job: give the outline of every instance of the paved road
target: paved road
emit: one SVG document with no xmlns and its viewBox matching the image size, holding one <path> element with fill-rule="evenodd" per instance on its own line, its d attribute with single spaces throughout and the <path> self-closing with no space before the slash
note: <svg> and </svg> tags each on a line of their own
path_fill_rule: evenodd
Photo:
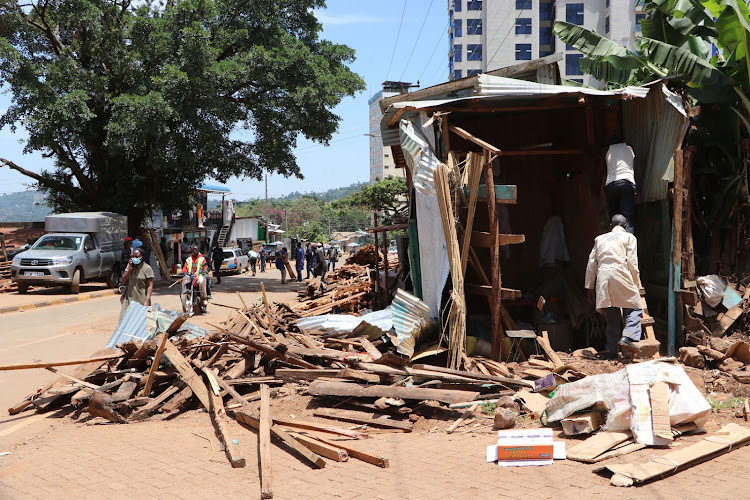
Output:
<svg viewBox="0 0 750 500">
<path fill-rule="evenodd" d="M 0 331 L 0 364 L 85 358 L 104 346 L 115 328 L 120 310 L 120 296 L 109 296 L 85 301 L 47 307 L 21 312 L 3 314 L 0 320 L 2 327 Z M 288 301 L 297 295 L 293 291 L 301 285 L 291 284 L 280 285 L 280 273 L 274 269 L 253 278 L 250 273 L 223 278 L 221 285 L 215 285 L 213 304 L 209 305 L 208 314 L 194 317 L 192 321 L 206 328 L 223 321 L 232 310 L 217 304 L 237 307 L 242 304 L 237 292 L 242 293 L 242 299 L 249 304 L 260 299 L 260 282 L 264 281 L 271 301 Z M 55 377 L 53 373 L 40 369 L 12 371 L 0 371 L 0 446 L 17 443 L 36 428 L 25 428 L 28 424 L 41 421 L 33 412 L 28 411 L 16 416 L 9 416 L 6 409 Z M 154 302 L 166 309 L 180 309 L 179 285 L 170 289 L 166 288 L 154 290 Z M 69 373 L 72 369 L 63 367 L 61 371 Z M 0 305 L 5 298 L 0 295 Z"/>
</svg>

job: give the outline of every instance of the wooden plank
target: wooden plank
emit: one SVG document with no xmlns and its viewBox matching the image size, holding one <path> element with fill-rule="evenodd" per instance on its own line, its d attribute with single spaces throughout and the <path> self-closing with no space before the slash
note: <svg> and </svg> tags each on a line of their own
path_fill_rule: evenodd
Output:
<svg viewBox="0 0 750 500">
<path fill-rule="evenodd" d="M 275 376 L 282 379 L 301 380 L 314 380 L 321 377 L 336 377 L 340 371 L 339 369 L 323 369 L 315 370 L 282 368 L 277 368 L 275 372 Z"/>
<path fill-rule="evenodd" d="M 391 419 L 388 415 L 359 411 L 327 408 L 320 408 L 314 411 L 313 416 L 322 417 L 378 427 L 400 430 L 407 432 L 411 432 L 413 425 L 408 421 L 400 421 Z"/>
<path fill-rule="evenodd" d="M 300 317 L 307 317 L 319 315 L 331 311 L 333 308 L 346 303 L 353 302 L 357 299 L 369 293 L 369 291 L 365 291 L 350 296 L 325 305 L 312 309 L 300 312 Z M 379 252 L 376 253 L 379 255 Z"/>
<path fill-rule="evenodd" d="M 478 138 L 464 129 L 456 126 L 450 125 L 449 130 L 455 133 L 460 137 L 473 143 L 479 146 L 483 149 L 489 151 L 494 154 L 502 153 L 500 149 L 490 144 L 483 140 Z"/>
<path fill-rule="evenodd" d="M 315 439 L 321 442 L 343 450 L 351 457 L 377 466 L 383 468 L 389 468 L 389 460 L 383 457 L 380 457 L 366 453 L 358 449 L 348 446 L 341 441 L 331 442 L 317 436 L 314 436 Z"/>
<path fill-rule="evenodd" d="M 261 283 L 261 288 L 267 319 L 269 326 L 269 330 L 274 333 L 275 330 L 273 320 L 265 289 L 263 281 Z"/>
<path fill-rule="evenodd" d="M 366 338 L 362 338 L 358 340 L 362 346 L 374 361 L 376 361 L 382 357 L 382 355 L 378 349 Z"/>
<path fill-rule="evenodd" d="M 515 204 L 517 200 L 517 185 L 495 185 L 495 202 L 505 204 Z M 477 192 L 477 201 L 484 202 L 488 201 L 486 186 L 485 184 L 479 184 Z M 470 188 L 466 185 L 463 189 L 466 196 L 470 196 Z M 471 206 L 471 201 L 468 205 Z"/>
<path fill-rule="evenodd" d="M 335 461 L 338 462 L 346 462 L 349 458 L 347 452 L 340 448 L 328 444 L 307 436 L 297 433 L 291 433 L 289 434 L 301 444 L 317 454 Z"/>
<path fill-rule="evenodd" d="M 359 432 L 334 426 L 330 426 L 314 422 L 301 421 L 294 419 L 274 418 L 274 421 L 278 424 L 287 427 L 297 428 L 332 434 L 357 439 L 369 438 L 369 435 Z"/>
<path fill-rule="evenodd" d="M 473 391 L 464 391 L 440 389 L 434 389 L 415 387 L 385 386 L 378 385 L 372 386 L 362 386 L 358 384 L 346 382 L 316 380 L 308 387 L 308 393 L 315 396 L 369 397 L 373 398 L 386 397 L 414 400 L 433 400 L 448 403 L 448 404 L 473 400 L 479 396 L 479 392 Z"/>
<path fill-rule="evenodd" d="M 490 298 L 492 341 L 492 348 L 491 355 L 492 359 L 497 361 L 507 359 L 507 348 L 505 347 L 501 305 L 502 288 L 500 266 L 499 252 L 500 238 L 495 199 L 494 178 L 492 165 L 489 159 L 489 154 L 485 149 L 484 154 L 484 176 L 486 188 L 488 195 L 488 210 L 489 228 L 494 240 L 489 242 L 491 271 L 490 276 L 493 294 Z"/>
<path fill-rule="evenodd" d="M 366 231 L 374 233 L 377 232 L 382 232 L 399 231 L 408 229 L 408 224 L 395 224 L 391 225 L 386 225 L 366 228 Z"/>
<path fill-rule="evenodd" d="M 63 373 L 52 367 L 48 367 L 45 369 L 79 385 L 95 390 L 101 389 L 101 387 L 90 383 L 75 377 Z"/>
<path fill-rule="evenodd" d="M 270 391 L 268 385 L 262 384 L 260 389 L 261 393 L 261 398 L 259 432 L 259 454 L 261 477 L 261 498 L 266 499 L 273 498 L 271 454 L 270 443 L 270 430 L 272 425 L 272 421 L 270 411 Z"/>
<path fill-rule="evenodd" d="M 584 155 L 585 151 L 581 149 L 532 149 L 528 150 L 504 150 L 499 153 L 502 156 L 553 156 Z"/>
<path fill-rule="evenodd" d="M 158 369 L 168 338 L 168 334 L 164 333 L 165 334 L 160 334 L 161 339 L 159 342 L 159 346 L 154 357 L 152 364 L 150 368 L 143 392 L 142 392 L 141 396 L 147 397 L 150 394 L 155 374 Z"/>
<path fill-rule="evenodd" d="M 480 157 L 474 153 L 469 153 L 467 158 L 468 180 L 469 186 L 463 187 L 469 197 L 468 204 L 468 210 L 466 226 L 468 229 L 463 231 L 463 239 L 461 247 L 461 269 L 465 279 L 468 256 L 470 248 L 470 240 L 476 208 L 476 202 L 479 190 L 479 183 L 482 173 L 482 166 Z"/>
<path fill-rule="evenodd" d="M 519 380 L 511 378 L 498 376 L 473 373 L 459 370 L 454 370 L 447 368 L 422 364 L 416 364 L 411 367 L 410 371 L 417 370 L 421 373 L 435 372 L 459 376 L 469 379 L 473 379 L 500 383 L 501 384 L 523 387 L 528 387 L 533 389 L 534 383 L 530 381 L 523 380 Z"/>
<path fill-rule="evenodd" d="M 554 365 L 555 369 L 562 367 L 564 364 L 557 354 L 552 348 L 546 335 L 547 331 L 544 331 L 542 336 L 537 336 L 536 339 L 539 344 L 543 349 L 547 355 L 549 359 Z"/>
<path fill-rule="evenodd" d="M 192 391 L 198 398 L 203 405 L 207 410 L 211 407 L 207 389 L 200 376 L 195 371 L 191 365 L 172 342 L 167 340 L 163 354 L 178 371 L 181 379 Z"/>
<path fill-rule="evenodd" d="M 77 365 L 82 365 L 97 362 L 102 362 L 121 358 L 126 355 L 123 353 L 116 353 L 83 359 L 48 362 L 41 362 L 13 364 L 0 365 L 0 371 L 5 371 L 51 367 Z"/>
<path fill-rule="evenodd" d="M 274 348 L 271 344 L 267 344 L 250 339 L 250 338 L 230 333 L 229 338 L 237 342 L 243 343 L 269 356 L 300 367 L 310 369 L 322 369 L 320 366 L 314 365 L 298 358 L 297 356 L 285 354 Z"/>
<path fill-rule="evenodd" d="M 471 245 L 475 247 L 487 248 L 491 248 L 496 238 L 491 232 L 485 232 L 473 231 L 471 234 Z M 521 244 L 525 242 L 525 235 L 521 234 L 500 234 L 496 236 L 499 238 L 499 245 L 501 246 L 513 244 Z"/>
<path fill-rule="evenodd" d="M 136 412 L 130 415 L 129 420 L 140 420 L 148 417 L 152 413 L 154 412 L 171 397 L 184 388 L 184 384 L 181 380 L 177 383 L 168 388 L 155 398 Z"/>
<path fill-rule="evenodd" d="M 238 441 L 229 434 L 227 416 L 222 397 L 221 397 L 213 391 L 208 391 L 210 406 L 209 411 L 217 431 L 216 433 L 222 444 L 232 467 L 237 468 L 245 467 L 246 461 L 242 454 L 238 444 L 234 443 Z M 218 386 L 218 382 L 213 372 L 208 368 L 203 365 L 202 370 L 212 386 L 214 385 Z"/>
<path fill-rule="evenodd" d="M 467 292 L 473 295 L 479 295 L 488 297 L 492 296 L 492 289 L 491 285 L 480 285 L 468 284 L 467 287 Z M 522 293 L 520 290 L 505 288 L 501 288 L 501 297 L 504 299 L 511 299 L 513 300 L 521 298 Z"/>
<path fill-rule="evenodd" d="M 445 432 L 449 434 L 453 433 L 457 427 L 466 420 L 472 416 L 479 406 L 479 404 L 475 403 L 456 420 Z"/>
<path fill-rule="evenodd" d="M 401 108 L 397 109 L 393 116 L 389 119 L 388 124 L 389 127 L 392 127 L 396 125 L 399 121 L 404 112 L 407 110 L 405 106 Z"/>
</svg>

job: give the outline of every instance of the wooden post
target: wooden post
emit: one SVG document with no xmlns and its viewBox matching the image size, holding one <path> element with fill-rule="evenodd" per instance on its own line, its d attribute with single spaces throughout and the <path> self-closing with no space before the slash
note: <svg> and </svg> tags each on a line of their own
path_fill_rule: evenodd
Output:
<svg viewBox="0 0 750 500">
<path fill-rule="evenodd" d="M 450 145 L 450 138 L 449 119 L 448 115 L 441 116 L 442 127 L 443 149 L 443 160 L 446 161 L 451 150 Z"/>
<path fill-rule="evenodd" d="M 373 300 L 373 309 L 378 310 L 382 308 L 381 304 L 382 302 L 381 296 L 381 292 L 382 292 L 379 280 L 379 266 L 380 260 L 379 256 L 378 235 L 377 231 L 373 231 L 374 236 L 375 258 L 376 264 L 375 262 L 376 279 L 375 296 Z M 373 227 L 377 229 L 377 215 L 374 211 L 372 214 L 373 222 Z"/>
<path fill-rule="evenodd" d="M 492 360 L 506 359 L 507 355 L 506 348 L 504 344 L 504 333 L 502 325 L 501 298 L 501 280 L 499 256 L 499 230 L 497 218 L 493 172 L 492 166 L 489 160 L 489 151 L 484 150 L 484 173 L 488 202 L 489 231 L 494 240 L 490 248 L 491 264 L 491 280 L 492 290 L 491 313 L 492 343 Z"/>
<path fill-rule="evenodd" d="M 142 394 L 140 394 L 144 397 L 148 397 L 149 393 L 150 394 L 154 378 L 162 357 L 169 335 L 164 332 L 161 336 L 161 340 L 160 342 L 149 371 L 145 386 Z"/>
<path fill-rule="evenodd" d="M 388 242 L 387 237 L 387 232 L 383 232 L 383 242 L 384 264 L 384 283 L 383 304 L 383 308 L 387 307 L 388 303 L 389 283 L 388 275 L 389 269 L 388 247 L 387 249 Z"/>
<path fill-rule="evenodd" d="M 265 309 L 268 319 L 269 331 L 274 334 L 275 328 L 271 314 L 271 312 L 263 282 L 261 282 L 261 287 L 263 298 Z"/>
<path fill-rule="evenodd" d="M 2 253 L 3 259 L 4 261 L 8 261 L 7 251 L 6 246 L 5 238 L 3 233 L 0 233 L 0 252 Z"/>
<path fill-rule="evenodd" d="M 260 387 L 261 397 L 259 432 L 259 453 L 261 473 L 261 499 L 268 499 L 273 498 L 271 456 L 271 442 L 270 433 L 272 422 L 270 411 L 270 395 L 269 386 L 262 383 Z"/>
<path fill-rule="evenodd" d="M 683 236 L 683 264 L 682 264 L 684 280 L 683 281 L 683 287 L 685 287 L 685 281 L 693 281 L 696 279 L 694 253 L 692 223 L 692 179 L 691 175 L 692 157 L 692 151 L 689 149 L 683 151 L 682 174 L 682 185 L 684 209 Z"/>
<path fill-rule="evenodd" d="M 671 258 L 669 273 L 668 308 L 668 336 L 667 355 L 671 356 L 675 355 L 677 342 L 678 320 L 677 311 L 682 309 L 678 304 L 678 293 L 682 285 L 682 242 L 683 208 L 682 176 L 683 172 L 683 155 L 681 150 L 675 150 L 674 155 L 673 209 L 672 225 Z"/>
</svg>

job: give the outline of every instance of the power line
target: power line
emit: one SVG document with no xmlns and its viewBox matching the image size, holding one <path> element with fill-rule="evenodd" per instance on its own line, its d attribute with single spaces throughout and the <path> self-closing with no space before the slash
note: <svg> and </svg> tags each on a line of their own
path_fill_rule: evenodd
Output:
<svg viewBox="0 0 750 500">
<path fill-rule="evenodd" d="M 449 21 L 440 36 L 424 68 L 418 77 L 418 81 L 420 80 L 432 61 L 438 47 L 444 41 L 443 38 L 444 35 L 447 31 L 450 25 L 450 21 Z"/>
<path fill-rule="evenodd" d="M 489 68 L 489 64 L 502 47 L 505 41 L 509 35 L 511 30 L 515 29 L 515 27 L 520 17 L 526 9 L 524 8 L 520 10 L 518 15 L 515 19 L 510 28 L 501 42 L 495 52 L 492 56 L 487 62 Z M 490 42 L 491 43 L 495 38 L 494 36 Z M 510 7 L 507 13 L 510 13 Z M 531 1 L 529 0 L 529 5 Z"/>
<path fill-rule="evenodd" d="M 430 0 L 430 4 L 429 5 L 422 24 L 416 38 L 416 41 L 413 45 L 412 50 L 407 60 L 402 73 L 398 80 L 403 81 L 403 77 L 409 65 L 411 58 L 413 55 L 420 38 L 422 32 L 428 18 L 430 10 L 434 0 Z"/>
<path fill-rule="evenodd" d="M 405 0 L 404 3 L 404 8 L 403 8 L 396 39 L 394 45 L 387 72 L 386 73 L 386 79 L 388 79 L 390 71 L 395 54 L 398 45 L 398 41 L 400 34 L 401 29 L 408 0 Z"/>
</svg>

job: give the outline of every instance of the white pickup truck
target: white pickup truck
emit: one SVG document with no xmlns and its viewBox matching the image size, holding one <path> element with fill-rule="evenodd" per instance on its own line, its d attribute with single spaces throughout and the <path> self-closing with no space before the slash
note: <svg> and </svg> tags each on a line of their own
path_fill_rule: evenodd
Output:
<svg viewBox="0 0 750 500">
<path fill-rule="evenodd" d="M 67 286 L 72 293 L 78 293 L 81 282 L 98 281 L 106 282 L 109 287 L 118 287 L 121 275 L 120 262 L 122 245 L 127 234 L 127 216 L 105 212 L 82 212 L 52 215 L 45 217 L 45 235 L 38 239 L 30 249 L 15 255 L 11 267 L 11 279 L 18 284 L 18 291 L 22 294 L 27 292 L 28 286 Z"/>
</svg>

